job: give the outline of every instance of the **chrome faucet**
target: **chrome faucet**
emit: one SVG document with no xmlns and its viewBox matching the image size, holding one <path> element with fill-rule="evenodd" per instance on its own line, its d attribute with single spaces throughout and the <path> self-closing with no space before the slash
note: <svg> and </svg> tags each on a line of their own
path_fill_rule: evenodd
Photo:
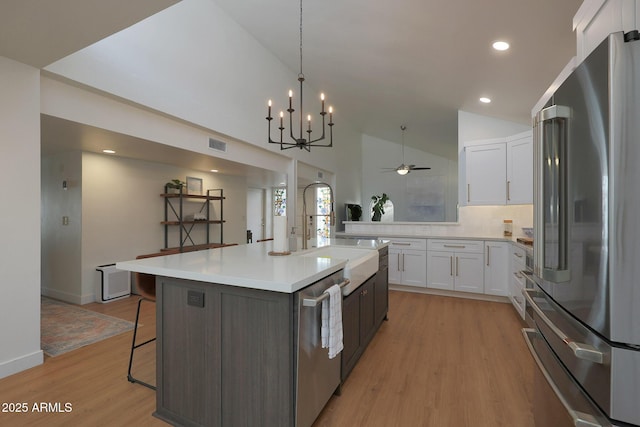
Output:
<svg viewBox="0 0 640 427">
<path fill-rule="evenodd" d="M 334 196 L 332 187 L 328 183 L 322 182 L 315 182 L 306 186 L 303 191 L 303 228 L 302 232 L 303 236 L 302 241 L 302 249 L 308 249 L 307 236 L 307 220 L 306 195 L 306 190 L 313 186 L 319 186 L 323 185 L 329 188 L 331 200 L 330 223 L 332 227 L 335 223 L 334 200 Z M 326 216 L 322 215 L 314 214 L 308 216 Z"/>
</svg>

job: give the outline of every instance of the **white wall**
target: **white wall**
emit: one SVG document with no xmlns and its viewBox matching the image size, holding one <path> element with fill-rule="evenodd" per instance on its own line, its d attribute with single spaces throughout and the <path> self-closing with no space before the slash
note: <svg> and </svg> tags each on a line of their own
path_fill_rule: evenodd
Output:
<svg viewBox="0 0 640 427">
<path fill-rule="evenodd" d="M 184 180 L 189 176 L 203 179 L 203 190 L 218 188 L 224 189 L 224 243 L 244 243 L 246 236 L 246 178 L 188 170 L 168 165 L 93 153 L 71 152 L 48 158 L 44 161 L 46 174 L 52 179 L 43 184 L 44 217 L 52 217 L 50 221 L 43 221 L 43 293 L 73 303 L 82 304 L 94 301 L 96 289 L 100 286 L 100 273 L 95 270 L 97 266 L 135 258 L 137 255 L 156 252 L 164 246 L 164 227 L 160 224 L 164 216 L 164 201 L 159 195 L 163 190 L 164 184 L 174 178 Z M 204 226 L 198 224 L 193 234 L 196 243 L 204 243 Z M 177 227 L 170 227 L 169 246 L 178 246 Z M 200 209 L 201 203 L 185 203 L 184 212 L 189 215 Z M 219 242 L 219 226 L 211 226 L 211 242 Z M 220 219 L 219 203 L 212 203 L 212 219 Z M 61 215 L 69 215 L 69 226 L 62 226 Z M 62 178 L 68 179 L 69 187 L 65 192 L 61 187 Z"/>
<path fill-rule="evenodd" d="M 81 303 L 81 295 L 80 291 L 82 284 L 80 267 L 82 260 L 81 244 L 82 238 L 82 156 L 80 152 L 66 152 L 42 158 L 42 168 L 41 190 L 42 198 L 42 257 L 41 290 L 43 295 L 75 303 Z M 63 217 L 68 217 L 68 225 L 63 224 Z M 67 181 L 67 189 L 63 189 L 63 181 Z"/>
<path fill-rule="evenodd" d="M 337 174 L 336 199 L 340 205 L 358 199 L 360 194 L 360 135 L 340 115 L 340 105 L 334 105 L 334 148 L 314 148 L 310 153 L 296 149 L 280 151 L 278 146 L 267 144 L 266 101 L 273 99 L 275 112 L 286 108 L 287 92 L 297 84 L 297 72 L 288 68 L 248 33 L 231 19 L 214 2 L 206 0 L 190 0 L 181 2 L 147 19 L 47 67 L 48 71 L 186 121 L 279 154 L 296 159 Z M 311 112 L 319 109 L 319 90 L 315 89 L 312 78 L 305 83 L 305 110 Z M 198 147 L 175 138 L 170 144 L 197 151 Z M 69 116 L 69 120 L 84 121 Z"/>
<path fill-rule="evenodd" d="M 0 234 L 3 239 L 0 260 L 0 288 L 2 295 L 0 302 L 0 378 L 7 376 L 42 363 L 43 357 L 40 345 L 40 124 L 39 70 L 0 56 L 0 178 L 5 182 L 2 206 L 0 210 Z"/>
<path fill-rule="evenodd" d="M 265 119 L 268 98 L 274 101 L 273 111 L 286 110 L 287 92 L 297 84 L 297 72 L 289 69 L 213 2 L 208 0 L 191 0 L 181 2 L 137 24 L 46 67 L 51 72 L 195 124 L 279 153 L 279 146 L 266 144 L 267 123 Z M 359 136 L 339 114 L 340 107 L 335 105 L 334 149 L 314 149 L 311 153 L 296 149 L 286 150 L 286 155 L 334 172 L 343 148 L 359 145 Z M 305 111 L 313 112 L 320 109 L 319 91 L 313 87 L 313 79 L 305 82 Z"/>
<path fill-rule="evenodd" d="M 431 170 L 415 171 L 403 176 L 398 175 L 395 171 L 383 171 L 384 168 L 394 168 L 403 163 L 402 154 L 402 145 L 363 134 L 362 139 L 362 195 L 363 221 L 370 221 L 369 204 L 373 195 L 380 195 L 384 192 L 389 196 L 394 204 L 394 221 L 440 221 L 455 222 L 457 218 L 457 166 L 455 162 L 409 146 L 405 146 L 405 163 L 431 167 Z M 411 211 L 411 205 L 420 204 L 434 204 L 432 216 L 418 219 L 417 213 Z M 415 196 L 416 200 L 412 199 L 411 195 Z M 438 208 L 439 204 L 443 209 Z"/>
</svg>

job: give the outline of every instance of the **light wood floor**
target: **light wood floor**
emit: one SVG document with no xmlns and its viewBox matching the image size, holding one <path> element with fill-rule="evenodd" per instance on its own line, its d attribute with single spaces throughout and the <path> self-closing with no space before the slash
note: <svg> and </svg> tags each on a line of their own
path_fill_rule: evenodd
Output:
<svg viewBox="0 0 640 427">
<path fill-rule="evenodd" d="M 389 321 L 384 324 L 343 386 L 341 396 L 334 396 L 313 426 L 439 426 L 492 426 L 531 427 L 531 401 L 534 366 L 520 332 L 521 324 L 512 307 L 506 304 L 391 291 Z M 160 426 L 167 425 L 151 416 L 155 406 L 155 394 L 151 389 L 126 381 L 126 374 L 132 333 L 126 333 L 54 358 L 47 357 L 43 365 L 0 380 L 0 402 L 27 402 L 29 413 L 0 413 L 0 426 Z M 83 307 L 128 320 L 134 320 L 137 298 L 131 298 L 107 304 L 91 304 Z M 154 383 L 154 345 L 150 344 L 137 353 L 134 375 Z M 40 402 L 72 403 L 72 413 L 31 413 L 32 404 Z M 143 304 L 141 339 L 154 336 L 154 304 Z"/>
</svg>

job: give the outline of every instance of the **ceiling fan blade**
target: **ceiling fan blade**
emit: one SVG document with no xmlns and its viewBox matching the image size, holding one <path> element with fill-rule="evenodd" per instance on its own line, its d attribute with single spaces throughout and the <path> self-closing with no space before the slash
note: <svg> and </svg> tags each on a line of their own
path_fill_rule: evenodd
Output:
<svg viewBox="0 0 640 427">
<path fill-rule="evenodd" d="M 432 168 L 428 167 L 412 167 L 411 170 L 429 170 Z"/>
</svg>

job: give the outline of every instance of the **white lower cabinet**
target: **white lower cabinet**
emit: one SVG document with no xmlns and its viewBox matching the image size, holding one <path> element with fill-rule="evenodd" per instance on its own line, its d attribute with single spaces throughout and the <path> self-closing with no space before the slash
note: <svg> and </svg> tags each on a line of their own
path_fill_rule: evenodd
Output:
<svg viewBox="0 0 640 427">
<path fill-rule="evenodd" d="M 510 296 L 509 286 L 510 262 L 510 250 L 511 244 L 506 242 L 485 241 L 485 258 L 486 260 L 484 270 L 484 294 L 500 296 Z"/>
<path fill-rule="evenodd" d="M 484 254 L 482 241 L 444 240 L 437 240 L 429 239 L 427 246 L 427 287 L 431 288 L 478 293 L 484 293 Z"/>
<path fill-rule="evenodd" d="M 389 246 L 389 250 L 388 261 L 389 283 L 396 284 L 420 287 L 426 287 L 427 279 L 426 243 L 426 239 L 392 239 Z"/>
</svg>

